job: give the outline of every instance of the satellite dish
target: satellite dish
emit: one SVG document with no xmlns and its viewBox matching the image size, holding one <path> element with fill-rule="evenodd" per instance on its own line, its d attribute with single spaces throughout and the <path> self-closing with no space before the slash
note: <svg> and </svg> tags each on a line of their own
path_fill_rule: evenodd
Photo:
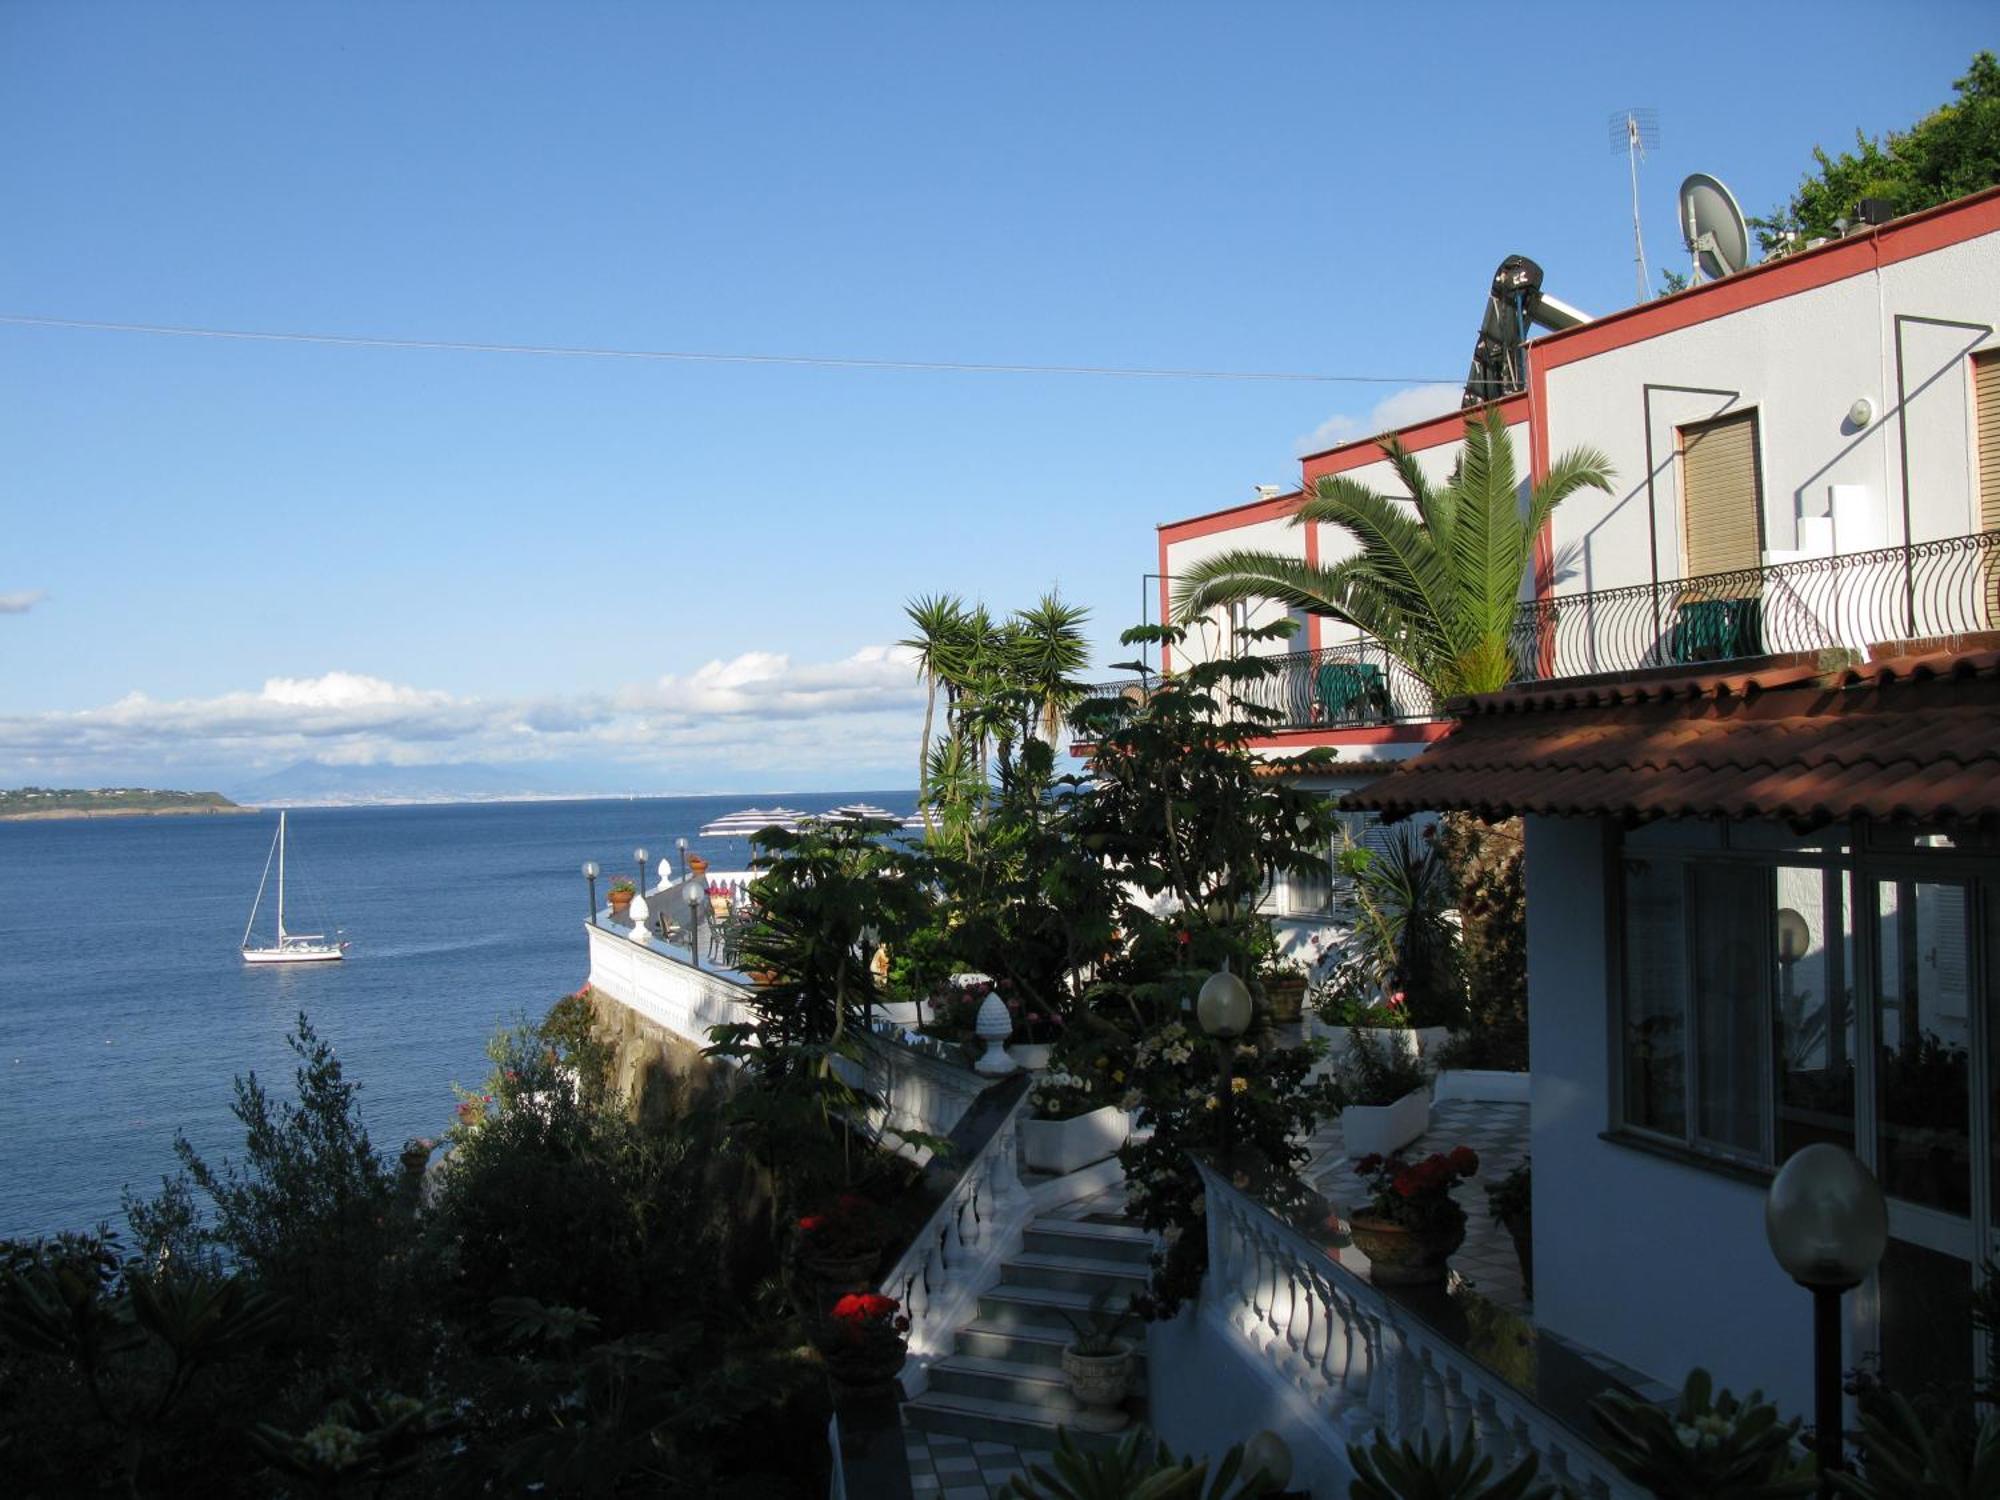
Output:
<svg viewBox="0 0 2000 1500">
<path fill-rule="evenodd" d="M 1684 240 L 1693 256 L 1698 279 L 1718 280 L 1746 268 L 1749 263 L 1749 243 L 1746 219 L 1729 189 L 1719 180 L 1702 172 L 1688 176 L 1680 187 L 1679 202 Z"/>
</svg>

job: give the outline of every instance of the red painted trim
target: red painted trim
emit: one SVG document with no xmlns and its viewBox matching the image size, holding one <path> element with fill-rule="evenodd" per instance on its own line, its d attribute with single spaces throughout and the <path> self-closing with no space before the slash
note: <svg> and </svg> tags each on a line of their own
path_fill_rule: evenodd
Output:
<svg viewBox="0 0 2000 1500">
<path fill-rule="evenodd" d="M 1994 188 L 1821 246 L 1763 263 L 1720 280 L 1603 316 L 1575 328 L 1541 336 L 1530 345 L 1531 365 L 1543 371 L 1873 271 L 1879 268 L 2000 231 L 2000 188 Z"/>
<path fill-rule="evenodd" d="M 1319 526 L 1315 523 L 1304 525 L 1305 537 L 1305 558 L 1308 566 L 1316 567 L 1319 563 Z M 1322 646 L 1322 617 L 1317 613 L 1308 613 L 1306 620 L 1307 636 L 1304 649 L 1318 651 Z"/>
<path fill-rule="evenodd" d="M 1456 719 L 1438 720 L 1346 728 L 1315 726 L 1293 730 L 1281 730 L 1245 741 L 1248 749 L 1275 749 L 1291 752 L 1319 746 L 1362 745 L 1431 742 L 1443 739 L 1457 726 Z"/>
<path fill-rule="evenodd" d="M 1394 436 L 1408 450 L 1415 453 L 1462 439 L 1467 421 L 1482 418 L 1487 411 L 1497 408 L 1508 426 L 1528 419 L 1529 403 L 1525 394 L 1516 395 L 1408 425 L 1392 432 L 1360 439 L 1302 458 L 1302 482 L 1308 488 L 1317 478 L 1354 469 L 1382 459 L 1384 438 Z"/>
<path fill-rule="evenodd" d="M 1159 621 L 1163 626 L 1169 623 L 1171 608 L 1167 534 L 1163 529 L 1159 535 L 1158 550 L 1159 560 L 1158 564 L 1160 603 Z M 1171 670 L 1169 645 L 1162 639 L 1160 650 L 1160 672 L 1164 678 Z"/>
<path fill-rule="evenodd" d="M 1303 500 L 1302 491 L 1293 491 L 1286 494 L 1172 522 L 1158 523 L 1156 528 L 1162 535 L 1163 543 L 1185 541 L 1270 520 L 1289 518 Z"/>
</svg>

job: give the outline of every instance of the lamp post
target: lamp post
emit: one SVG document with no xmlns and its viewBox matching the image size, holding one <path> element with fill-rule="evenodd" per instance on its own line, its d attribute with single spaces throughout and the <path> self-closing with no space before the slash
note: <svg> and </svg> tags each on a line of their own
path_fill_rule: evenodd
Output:
<svg viewBox="0 0 2000 1500">
<path fill-rule="evenodd" d="M 1217 1039 L 1218 1053 L 1219 1125 L 1221 1161 L 1226 1165 L 1233 1158 L 1233 1045 L 1248 1028 L 1254 1011 L 1248 987 L 1228 969 L 1226 961 L 1224 968 L 1209 976 L 1199 992 L 1196 1003 L 1197 1018 L 1204 1032 Z"/>
<path fill-rule="evenodd" d="M 598 905 L 596 895 L 596 882 L 599 872 L 599 865 L 594 861 L 585 861 L 581 867 L 582 872 L 588 883 L 588 900 L 589 904 L 588 919 L 593 926 L 597 924 Z"/>
<path fill-rule="evenodd" d="M 701 969 L 700 938 L 700 921 L 707 899 L 704 883 L 689 875 L 685 880 L 682 890 L 688 909 L 688 927 L 690 954 L 694 967 Z"/>
<path fill-rule="evenodd" d="M 1832 1475 L 1844 1466 L 1841 1375 L 1843 1295 L 1870 1276 L 1885 1252 L 1888 1232 L 1885 1198 L 1873 1175 L 1849 1150 L 1822 1141 L 1805 1147 L 1788 1159 L 1771 1184 L 1766 1203 L 1766 1236 L 1781 1267 L 1813 1295 L 1816 1452 L 1822 1498 L 1833 1495 Z"/>
<path fill-rule="evenodd" d="M 634 856 L 638 870 L 637 890 L 642 893 L 646 890 L 646 868 L 648 857 L 648 850 L 642 846 L 635 849 Z"/>
</svg>

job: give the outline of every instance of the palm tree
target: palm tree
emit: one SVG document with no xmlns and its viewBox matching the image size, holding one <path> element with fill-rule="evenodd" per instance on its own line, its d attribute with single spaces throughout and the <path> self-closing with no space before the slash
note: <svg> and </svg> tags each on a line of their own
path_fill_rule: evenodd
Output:
<svg viewBox="0 0 2000 1500">
<path fill-rule="evenodd" d="M 1573 450 L 1556 459 L 1521 511 L 1512 445 L 1497 409 L 1479 418 L 1468 419 L 1460 461 L 1443 487 L 1434 485 L 1395 438 L 1380 445 L 1415 509 L 1343 476 L 1322 476 L 1291 519 L 1291 525 L 1336 524 L 1357 538 L 1361 551 L 1330 567 L 1275 553 L 1237 550 L 1208 559 L 1182 574 L 1175 591 L 1175 617 L 1185 624 L 1218 605 L 1261 598 L 1351 624 L 1376 639 L 1440 698 L 1502 689 L 1515 674 L 1510 642 L 1521 583 L 1532 560 L 1534 544 L 1557 505 L 1581 488 L 1608 490 L 1614 476 L 1607 457 L 1594 447 Z"/>
<path fill-rule="evenodd" d="M 916 671 L 927 687 L 927 702 L 919 756 L 920 780 L 918 802 L 928 836 L 934 836 L 936 831 L 929 795 L 934 720 L 940 684 L 962 670 L 968 615 L 962 600 L 952 595 L 924 595 L 907 603 L 906 612 L 917 633 L 897 643 L 915 653 Z"/>
<path fill-rule="evenodd" d="M 1017 611 L 1013 619 L 1011 675 L 1030 695 L 1043 738 L 1054 742 L 1070 709 L 1083 698 L 1086 688 L 1075 676 L 1089 664 L 1089 649 L 1083 630 L 1090 614 L 1086 608 L 1061 601 L 1058 591 L 1045 593 L 1034 607 Z"/>
</svg>

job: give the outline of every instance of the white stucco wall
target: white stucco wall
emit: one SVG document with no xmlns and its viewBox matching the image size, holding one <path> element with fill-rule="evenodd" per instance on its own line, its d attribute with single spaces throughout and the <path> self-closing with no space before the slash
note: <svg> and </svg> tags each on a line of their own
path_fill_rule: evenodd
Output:
<svg viewBox="0 0 2000 1500">
<path fill-rule="evenodd" d="M 1759 1386 L 1788 1413 L 1811 1413 L 1811 1303 L 1778 1267 L 1764 1237 L 1762 1187 L 1602 1140 L 1611 1119 L 1614 1008 L 1606 968 L 1606 866 L 1602 830 L 1596 821 L 1529 818 L 1526 825 L 1529 990 L 1533 1064 L 1531 1110 L 1537 1322 L 1676 1388 L 1697 1364 L 1737 1392 Z"/>
<path fill-rule="evenodd" d="M 1283 518 L 1251 522 L 1214 533 L 1168 544 L 1165 571 L 1176 581 L 1194 566 L 1213 557 L 1235 550 L 1254 550 L 1305 558 L 1305 532 Z M 1212 611 L 1213 629 L 1193 628 L 1186 642 L 1172 651 L 1172 659 L 1183 664 L 1205 661 L 1228 648 L 1224 610 Z M 1248 625 L 1258 628 L 1286 615 L 1285 609 L 1268 601 L 1254 601 L 1248 608 Z M 1289 641 L 1273 640 L 1257 644 L 1259 652 L 1276 653 L 1307 650 L 1306 633 L 1302 627 Z M 1170 596 L 1177 585 L 1170 583 Z"/>
<path fill-rule="evenodd" d="M 1557 512 L 1554 527 L 1561 593 L 1651 581 L 1653 535 L 1661 580 L 1685 577 L 1676 427 L 1752 407 L 1758 414 L 1765 548 L 1784 555 L 1802 546 L 1799 518 L 1827 516 L 1831 485 L 1858 485 L 1864 493 L 1859 514 L 1834 546 L 1845 553 L 1903 541 L 1903 499 L 1896 385 L 1897 315 L 2000 324 L 2000 235 L 1988 235 L 1548 369 L 1546 414 L 1551 455 L 1586 444 L 1606 451 L 1619 477 L 1613 495 L 1579 494 Z M 1901 347 L 1909 440 L 1911 537 L 1919 541 L 1977 531 L 1976 466 L 1971 423 L 1970 353 L 1997 345 L 1991 332 L 1905 323 Z M 1646 386 L 1651 385 L 1653 512 L 1647 516 Z M 1858 430 L 1847 420 L 1850 406 L 1864 396 L 1874 405 L 1873 420 Z M 1663 387 L 1693 387 L 1740 393 L 1733 397 Z"/>
</svg>

